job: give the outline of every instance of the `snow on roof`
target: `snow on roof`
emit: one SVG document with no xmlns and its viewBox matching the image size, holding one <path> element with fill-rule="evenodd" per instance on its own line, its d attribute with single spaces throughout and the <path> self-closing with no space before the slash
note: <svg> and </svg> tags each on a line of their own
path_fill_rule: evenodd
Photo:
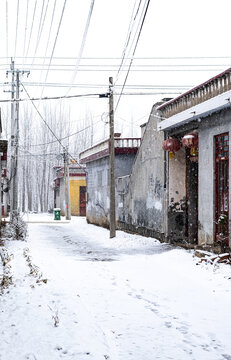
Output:
<svg viewBox="0 0 231 360">
<path fill-rule="evenodd" d="M 231 106 L 231 90 L 216 96 L 208 100 L 194 106 L 172 116 L 160 122 L 158 126 L 158 130 L 168 130 L 196 120 L 199 118 L 202 118 L 211 114 L 215 112 Z"/>
</svg>

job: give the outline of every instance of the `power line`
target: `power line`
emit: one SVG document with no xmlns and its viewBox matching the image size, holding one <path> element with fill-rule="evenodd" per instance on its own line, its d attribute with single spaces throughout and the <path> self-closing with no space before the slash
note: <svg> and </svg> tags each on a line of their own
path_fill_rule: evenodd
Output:
<svg viewBox="0 0 231 360">
<path fill-rule="evenodd" d="M 34 22 L 35 15 L 37 6 L 37 0 L 35 2 L 33 14 L 31 26 L 29 38 L 27 50 L 26 55 L 26 59 L 27 57 L 30 45 L 32 35 Z M 33 60 L 33 57 L 29 57 L 32 58 Z"/>
<path fill-rule="evenodd" d="M 70 154 L 62 143 L 61 141 L 56 135 L 44 118 L 41 114 L 40 112 L 34 103 L 33 99 L 31 99 L 29 94 L 26 89 L 24 85 L 20 82 L 26 93 L 32 104 L 39 116 L 42 120 L 49 130 L 59 143 L 63 149 L 66 154 L 68 155 L 79 164 L 80 167 L 82 167 L 72 155 Z"/>
<path fill-rule="evenodd" d="M 96 93 L 94 94 L 83 94 L 63 96 L 58 96 L 38 98 L 29 98 L 30 101 L 50 100 L 70 99 L 72 98 L 93 97 L 95 98 L 96 96 L 98 97 L 100 96 L 108 98 L 107 94 L 102 94 Z M 122 95 L 120 94 L 127 95 L 164 95 L 171 94 L 173 95 L 178 94 L 182 94 L 182 92 L 157 92 L 141 93 L 143 92 L 137 93 L 124 93 L 119 92 L 121 93 L 115 93 L 115 95 Z M 16 100 L 0 100 L 0 103 L 16 102 Z M 28 101 L 28 99 L 17 99 L 17 102 L 21 102 Z"/>
<path fill-rule="evenodd" d="M 134 35 L 129 49 L 128 52 L 127 56 L 129 56 L 132 50 L 132 47 L 134 52 L 135 47 L 134 45 L 135 39 L 138 39 L 137 33 L 139 28 L 140 28 L 141 24 L 140 23 L 142 20 L 145 9 L 146 3 L 147 5 L 147 0 L 145 0 L 143 8 L 141 12 L 141 15 L 139 20 L 138 21 L 137 27 L 135 31 L 135 35 Z M 140 0 L 139 6 L 137 10 L 136 17 L 135 15 L 134 21 L 135 23 L 135 19 L 138 14 L 139 10 L 142 0 Z M 120 72 L 122 69 L 124 72 L 124 67 L 128 65 L 124 64 L 123 68 L 120 68 Z M 134 55 L 133 53 L 132 58 Z"/>
<path fill-rule="evenodd" d="M 39 98 L 29 98 L 29 100 L 33 101 L 47 100 L 51 100 L 68 99 L 82 97 L 95 97 L 95 96 L 99 97 L 100 95 L 104 95 L 106 94 L 102 94 L 96 93 L 98 94 L 83 94 L 63 96 L 44 97 L 43 98 L 37 97 Z M 0 100 L 0 102 L 15 102 L 17 100 L 4 100 Z M 28 101 L 28 99 L 17 99 L 18 102 Z M 21 83 L 24 89 L 25 89 L 24 85 Z"/>
<path fill-rule="evenodd" d="M 133 61 L 133 60 L 135 53 L 140 37 L 144 23 L 147 13 L 150 2 L 150 0 L 148 0 L 145 10 L 143 18 L 138 35 L 135 45 L 132 55 L 132 57 L 130 61 L 129 67 L 125 78 L 121 92 L 116 106 L 115 111 L 115 113 L 117 109 L 123 92 L 124 88 L 125 85 L 131 68 Z"/>
<path fill-rule="evenodd" d="M 49 0 L 47 0 L 47 3 L 44 16 L 42 22 L 43 8 L 44 10 L 45 1 L 43 0 L 42 10 L 41 14 L 39 27 L 37 39 L 37 43 L 36 44 L 34 57 L 37 52 L 38 47 L 41 37 L 43 30 L 44 25 L 47 13 L 48 6 L 49 4 Z M 31 62 L 34 62 L 34 58 L 33 61 Z"/>
<path fill-rule="evenodd" d="M 91 2 L 88 16 L 82 40 L 78 56 L 77 61 L 75 67 L 74 73 L 72 77 L 71 83 L 73 84 L 77 74 L 80 63 L 84 49 L 85 44 L 91 19 L 93 11 L 94 4 L 95 0 L 91 0 Z M 68 94 L 71 88 L 70 86 L 66 94 Z"/>
<path fill-rule="evenodd" d="M 92 127 L 91 125 L 88 126 L 76 132 L 66 136 L 62 138 L 60 138 L 60 141 L 64 140 L 80 133 Z M 30 146 L 43 146 L 51 144 L 57 142 L 57 140 L 54 140 L 46 143 L 40 144 L 30 144 Z M 95 125 L 100 122 L 102 121 L 100 120 L 95 123 L 92 125 Z"/>
<path fill-rule="evenodd" d="M 9 43 L 8 34 L 8 0 L 6 0 L 6 54 L 8 59 L 8 41 Z"/>
<path fill-rule="evenodd" d="M 115 83 L 117 82 L 119 75 L 121 67 L 122 69 L 123 61 L 124 63 L 127 47 L 128 47 L 132 32 L 133 27 L 131 24 L 133 20 L 133 25 L 134 25 L 135 20 L 138 13 L 141 2 L 141 0 L 140 0 L 139 5 L 135 16 L 133 19 L 134 10 L 135 12 L 135 7 L 136 3 L 135 3 L 131 17 L 130 23 L 129 26 L 128 33 L 124 48 L 122 58 L 121 63 L 118 70 L 116 77 Z"/>
<path fill-rule="evenodd" d="M 133 92 L 135 93 L 130 92 L 130 93 L 123 92 L 122 95 L 126 96 L 129 95 L 137 95 L 135 96 L 142 95 L 169 95 L 167 94 L 171 95 L 182 94 L 182 92 L 148 92 L 144 93 L 144 92 L 137 93 Z M 120 93 L 114 93 L 114 95 L 119 95 L 120 97 L 121 93 L 121 91 Z"/>
<path fill-rule="evenodd" d="M 27 0 L 26 16 L 25 27 L 24 39 L 23 52 L 23 66 L 24 64 L 24 58 L 25 54 L 26 40 L 27 28 L 28 16 L 29 0 Z"/>
<path fill-rule="evenodd" d="M 51 55 L 50 57 L 48 69 L 45 77 L 45 82 L 46 82 L 50 68 L 50 67 L 53 57 L 56 45 L 58 37 L 62 22 L 65 9 L 67 0 L 64 0 L 62 11 L 60 19 L 58 26 L 58 27 L 54 43 Z M 42 96 L 44 89 L 43 87 L 40 97 L 41 96 Z"/>
<path fill-rule="evenodd" d="M 40 156 L 38 157 L 47 156 L 57 156 L 57 153 L 51 153 L 37 154 L 38 153 L 34 154 L 32 153 L 27 150 L 28 149 L 23 148 L 22 149 L 18 149 L 22 152 L 27 152 L 30 154 L 26 155 L 25 154 L 22 156 Z"/>
<path fill-rule="evenodd" d="M 156 89 L 187 89 L 193 86 L 194 85 L 161 85 L 135 84 L 133 85 L 125 85 L 125 88 L 134 89 L 151 89 L 149 90 Z M 37 86 L 58 87 L 67 87 L 71 85 L 67 83 L 49 83 L 29 82 L 24 82 L 25 87 L 26 86 Z M 104 84 L 74 84 L 73 87 L 80 88 L 100 88 L 105 87 L 108 85 Z M 3 82 L 5 83 L 0 83 L 0 86 L 5 86 L 10 83 L 7 82 Z M 119 88 L 123 86 L 124 85 L 119 85 L 119 84 L 115 86 L 115 88 Z"/>
<path fill-rule="evenodd" d="M 19 9 L 19 0 L 17 2 L 17 12 L 16 25 L 15 40 L 15 47 L 14 54 L 14 58 L 16 58 L 16 54 L 17 42 L 18 26 Z"/>
<path fill-rule="evenodd" d="M 155 68 L 147 69 L 134 69 L 130 68 L 129 71 L 134 72 L 209 72 L 220 71 L 224 71 L 224 68 L 219 68 L 195 69 L 153 69 Z M 50 71 L 63 72 L 73 71 L 73 69 L 56 68 L 54 69 L 50 68 L 46 69 L 42 68 L 33 68 L 33 71 L 42 71 L 46 70 Z M 116 69 L 112 69 L 108 68 L 110 69 L 79 69 L 79 71 L 86 72 L 114 72 L 115 70 Z M 0 69 L 3 71 L 7 70 L 9 68 L 5 67 L 7 68 Z M 128 70 L 126 69 L 121 69 L 121 71 L 125 71 L 128 72 Z"/>
<path fill-rule="evenodd" d="M 137 60 L 160 60 L 158 59 L 165 60 L 182 59 L 186 60 L 191 59 L 231 59 L 231 56 L 180 56 L 176 56 L 174 57 L 168 56 L 164 57 L 135 57 L 132 59 Z M 121 60 L 121 57 L 82 57 L 82 60 Z M 76 57 L 66 57 L 68 56 L 62 57 L 56 57 L 58 56 L 54 57 L 53 56 L 53 60 L 76 60 Z M 35 59 L 44 59 L 44 56 L 36 56 L 35 55 Z M 0 57 L 0 59 L 9 59 L 8 55 L 7 57 Z M 24 57 L 22 56 L 17 56 L 17 59 L 21 59 Z M 129 60 L 133 57 L 125 57 L 126 60 Z M 30 59 L 34 58 L 33 56 L 29 56 L 26 58 Z M 50 57 L 45 57 L 45 59 L 50 59 Z"/>
<path fill-rule="evenodd" d="M 53 9 L 52 12 L 52 17 L 49 30 L 49 35 L 48 35 L 46 47 L 45 54 L 43 58 L 43 66 L 46 60 L 46 56 L 50 40 L 51 32 L 53 26 L 54 16 L 55 13 L 57 0 L 55 0 L 54 3 Z M 41 79 L 41 77 L 42 73 L 40 76 L 40 81 Z"/>
<path fill-rule="evenodd" d="M 178 67 L 225 67 L 230 67 L 231 63 L 225 64 L 220 64 L 222 63 L 216 64 L 187 64 L 183 63 L 185 64 L 133 64 L 133 68 L 150 68 L 161 67 L 165 68 Z M 104 64 L 79 64 L 79 67 L 86 68 L 96 68 L 98 71 L 98 68 L 118 68 L 118 64 L 106 64 L 102 63 Z M 73 64 L 51 64 L 51 67 L 57 67 L 62 68 L 60 67 L 66 68 L 70 68 L 70 67 L 74 68 L 76 66 Z M 41 66 L 48 67 L 48 64 L 42 63 L 27 63 L 26 65 L 31 67 L 36 66 L 40 67 Z M 5 64 L 0 64 L 0 66 L 8 66 L 8 64 L 4 63 Z M 22 66 L 25 64 L 21 63 L 17 63 L 18 66 Z M 128 68 L 130 66 L 125 64 L 123 67 L 127 67 Z M 73 71 L 73 68 L 69 70 Z"/>
<path fill-rule="evenodd" d="M 47 52 L 50 39 L 51 31 L 53 25 L 55 10 L 56 10 L 56 6 L 57 0 L 55 0 L 54 3 L 53 9 L 52 12 L 52 17 L 49 30 L 49 34 L 48 36 L 46 48 L 45 53 L 45 57 L 44 55 L 43 59 L 45 62 Z M 37 58 L 36 56 L 35 58 Z"/>
</svg>

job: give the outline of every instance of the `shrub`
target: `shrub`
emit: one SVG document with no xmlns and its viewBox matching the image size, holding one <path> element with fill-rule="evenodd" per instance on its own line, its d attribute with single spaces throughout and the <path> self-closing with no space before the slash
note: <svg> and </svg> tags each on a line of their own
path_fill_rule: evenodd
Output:
<svg viewBox="0 0 231 360">
<path fill-rule="evenodd" d="M 10 221 L 4 229 L 2 235 L 6 238 L 10 238 L 14 240 L 25 240 L 27 235 L 27 225 L 20 215 L 20 213 L 16 211 L 13 211 L 11 215 L 11 219 Z"/>
</svg>

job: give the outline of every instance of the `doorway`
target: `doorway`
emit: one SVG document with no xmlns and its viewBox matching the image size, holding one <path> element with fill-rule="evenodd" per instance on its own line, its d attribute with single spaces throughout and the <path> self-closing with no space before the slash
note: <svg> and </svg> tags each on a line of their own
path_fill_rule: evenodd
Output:
<svg viewBox="0 0 231 360">
<path fill-rule="evenodd" d="M 80 186 L 80 198 L 79 196 L 80 200 L 80 216 L 86 216 L 86 186 Z"/>
<path fill-rule="evenodd" d="M 229 227 L 229 172 L 229 133 L 226 133 L 215 136 L 215 223 L 215 227 L 216 241 L 221 234 L 226 237 L 226 245 L 228 245 Z"/>
<path fill-rule="evenodd" d="M 188 237 L 188 241 L 193 244 L 197 244 L 198 240 L 198 156 L 192 156 L 191 149 L 186 148 L 186 153 L 186 236 Z"/>
</svg>

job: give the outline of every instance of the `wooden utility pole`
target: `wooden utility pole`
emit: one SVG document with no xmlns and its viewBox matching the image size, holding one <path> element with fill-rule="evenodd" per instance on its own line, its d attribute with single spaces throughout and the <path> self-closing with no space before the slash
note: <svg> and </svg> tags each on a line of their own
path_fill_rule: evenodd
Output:
<svg viewBox="0 0 231 360">
<path fill-rule="evenodd" d="M 64 174 L 65 192 L 65 212 L 66 220 L 71 220 L 71 216 L 70 201 L 70 191 L 69 174 L 69 162 L 67 150 L 65 148 L 64 155 Z"/>
<path fill-rule="evenodd" d="M 109 140 L 110 158 L 110 238 L 112 238 L 116 236 L 115 224 L 116 220 L 115 213 L 115 175 L 114 166 L 115 160 L 114 139 L 114 115 L 113 82 L 113 78 L 109 76 L 109 126 L 110 136 Z"/>
</svg>

